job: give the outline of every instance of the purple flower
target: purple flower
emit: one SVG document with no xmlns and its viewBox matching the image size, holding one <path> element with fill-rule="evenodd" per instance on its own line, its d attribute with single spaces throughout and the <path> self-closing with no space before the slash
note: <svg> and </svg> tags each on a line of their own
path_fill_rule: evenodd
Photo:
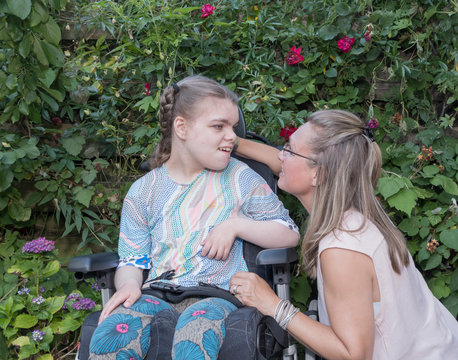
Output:
<svg viewBox="0 0 458 360">
<path fill-rule="evenodd" d="M 97 282 L 95 282 L 91 284 L 91 289 L 96 291 L 100 291 L 101 290 L 98 285 Z"/>
<path fill-rule="evenodd" d="M 30 293 L 30 289 L 25 287 L 21 288 L 20 291 L 19 289 L 17 293 L 19 294 L 17 295 L 28 295 Z"/>
<path fill-rule="evenodd" d="M 41 295 L 32 299 L 32 302 L 38 305 L 42 304 L 45 300 Z"/>
<path fill-rule="evenodd" d="M 26 243 L 23 247 L 22 249 L 22 253 L 39 253 L 52 251 L 54 248 L 54 241 L 46 240 L 46 238 L 44 237 L 40 237 L 36 239 Z"/>
<path fill-rule="evenodd" d="M 46 333 L 39 330 L 35 330 L 32 332 L 31 339 L 37 342 L 41 341 Z"/>
<path fill-rule="evenodd" d="M 351 49 L 351 47 L 354 43 L 355 42 L 355 38 L 350 38 L 346 36 L 342 37 L 337 43 L 338 48 L 344 52 L 344 53 L 348 53 Z"/>
<path fill-rule="evenodd" d="M 377 119 L 375 118 L 371 118 L 366 125 L 368 127 L 366 128 L 374 129 L 378 128 L 379 124 Z"/>
<path fill-rule="evenodd" d="M 82 298 L 76 301 L 71 305 L 73 309 L 80 311 L 81 310 L 90 310 L 95 306 L 95 302 L 92 299 L 88 298 Z"/>
</svg>

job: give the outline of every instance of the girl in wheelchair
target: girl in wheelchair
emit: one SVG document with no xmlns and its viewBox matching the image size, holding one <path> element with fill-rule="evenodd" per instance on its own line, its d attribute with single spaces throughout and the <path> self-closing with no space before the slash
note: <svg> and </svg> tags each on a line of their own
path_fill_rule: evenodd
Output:
<svg viewBox="0 0 458 360">
<path fill-rule="evenodd" d="M 230 158 L 237 138 L 233 130 L 238 122 L 237 96 L 227 88 L 203 76 L 190 76 L 165 89 L 160 100 L 160 129 L 162 137 L 150 162 L 151 171 L 133 183 L 123 203 L 118 249 L 120 261 L 115 278 L 116 292 L 104 308 L 90 344 L 90 359 L 189 359 L 216 359 L 225 335 L 224 320 L 236 307 L 229 301 L 216 298 L 190 298 L 178 304 L 170 304 L 158 298 L 142 294 L 144 268 L 149 270 L 147 282 L 159 280 L 183 286 L 197 286 L 201 281 L 229 290 L 229 280 L 237 271 L 248 271 L 242 250 L 242 239 L 263 247 L 296 247 L 298 240 L 298 230 L 278 198 L 261 177 L 240 161 Z"/>
</svg>

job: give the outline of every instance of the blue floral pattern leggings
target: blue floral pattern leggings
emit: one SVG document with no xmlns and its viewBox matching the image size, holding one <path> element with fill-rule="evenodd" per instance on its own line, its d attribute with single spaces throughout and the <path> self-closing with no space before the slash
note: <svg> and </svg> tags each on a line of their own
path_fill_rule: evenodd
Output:
<svg viewBox="0 0 458 360">
<path fill-rule="evenodd" d="M 210 360 L 217 359 L 220 348 L 225 337 L 225 327 L 224 322 L 228 315 L 236 309 L 235 305 L 225 300 L 218 298 L 207 298 L 196 302 L 186 308 L 181 314 L 169 303 L 150 295 L 142 295 L 140 299 L 128 309 L 121 305 L 97 327 L 91 339 L 89 360 L 103 360 L 114 359 L 119 360 L 146 359 L 163 359 Z"/>
</svg>

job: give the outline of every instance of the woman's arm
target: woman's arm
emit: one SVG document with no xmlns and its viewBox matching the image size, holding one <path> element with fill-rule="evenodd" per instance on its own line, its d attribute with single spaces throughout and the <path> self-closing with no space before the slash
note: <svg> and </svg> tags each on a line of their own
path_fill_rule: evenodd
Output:
<svg viewBox="0 0 458 360">
<path fill-rule="evenodd" d="M 280 174 L 281 168 L 281 163 L 278 157 L 279 150 L 276 148 L 256 141 L 239 138 L 239 143 L 235 151 L 236 154 L 241 156 L 261 162 L 266 164 L 272 171 L 276 175 Z"/>
<path fill-rule="evenodd" d="M 287 329 L 289 333 L 306 346 L 328 360 L 337 359 L 372 359 L 374 337 L 373 290 L 373 284 L 375 273 L 371 259 L 365 255 L 360 253 L 341 249 L 326 249 L 321 255 L 321 266 L 322 270 L 326 305 L 332 327 L 325 325 L 313 320 L 301 313 L 296 314 L 291 321 Z M 256 307 L 261 312 L 266 315 L 274 316 L 276 307 L 281 300 L 257 274 L 239 272 L 231 278 L 230 289 L 237 285 L 237 293 L 236 297 L 246 305 Z"/>
</svg>

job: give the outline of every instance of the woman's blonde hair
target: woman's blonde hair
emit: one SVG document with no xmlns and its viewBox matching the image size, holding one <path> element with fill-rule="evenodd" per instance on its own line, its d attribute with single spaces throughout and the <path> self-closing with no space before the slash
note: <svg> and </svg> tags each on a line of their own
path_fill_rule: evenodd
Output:
<svg viewBox="0 0 458 360">
<path fill-rule="evenodd" d="M 173 84 L 164 89 L 160 99 L 160 115 L 159 113 L 161 138 L 152 156 L 148 162 L 148 169 L 159 167 L 169 159 L 172 148 L 172 135 L 173 121 L 178 115 L 188 119 L 195 119 L 197 115 L 196 113 L 196 106 L 207 97 L 215 97 L 221 99 L 226 99 L 237 105 L 238 103 L 238 98 L 236 94 L 226 87 L 211 79 L 200 75 L 196 75 L 187 77 L 175 84 Z"/>
<path fill-rule="evenodd" d="M 316 135 L 307 145 L 316 160 L 317 172 L 317 185 L 314 190 L 313 203 L 307 228 L 302 245 L 302 254 L 306 271 L 315 278 L 319 244 L 322 239 L 331 232 L 340 229 L 345 212 L 352 208 L 363 214 L 365 221 L 357 231 L 363 228 L 367 219 L 376 225 L 387 241 L 390 260 L 394 271 L 400 273 L 401 267 L 409 264 L 408 250 L 403 235 L 392 222 L 381 206 L 374 193 L 375 188 L 380 175 L 382 159 L 380 150 L 376 142 L 369 138 L 366 134 L 365 125 L 362 120 L 350 112 L 339 110 L 326 110 L 316 112 L 309 116 L 307 121 L 312 124 Z"/>
</svg>

